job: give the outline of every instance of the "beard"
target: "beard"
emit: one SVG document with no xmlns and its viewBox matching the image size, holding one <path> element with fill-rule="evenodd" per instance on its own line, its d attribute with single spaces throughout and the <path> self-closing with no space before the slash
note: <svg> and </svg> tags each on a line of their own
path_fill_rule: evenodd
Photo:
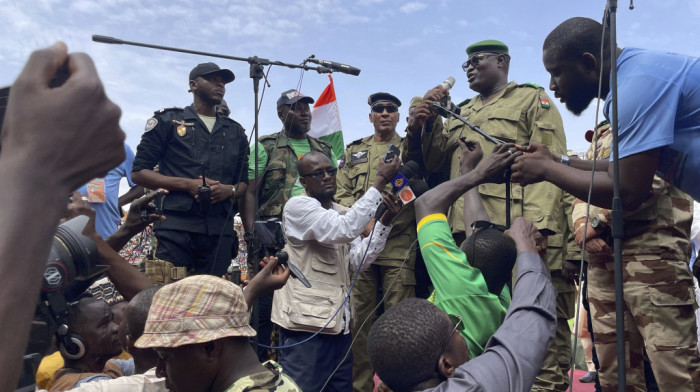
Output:
<svg viewBox="0 0 700 392">
<path fill-rule="evenodd" d="M 565 105 L 567 109 L 575 115 L 579 116 L 588 108 L 590 104 L 597 95 L 598 89 L 598 85 L 592 85 L 590 86 L 585 86 L 582 91 L 567 98 Z"/>
</svg>

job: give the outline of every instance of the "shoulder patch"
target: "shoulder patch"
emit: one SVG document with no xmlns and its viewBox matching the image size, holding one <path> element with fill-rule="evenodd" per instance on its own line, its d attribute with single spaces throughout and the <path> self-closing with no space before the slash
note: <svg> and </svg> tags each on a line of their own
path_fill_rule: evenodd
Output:
<svg viewBox="0 0 700 392">
<path fill-rule="evenodd" d="M 468 104 L 471 100 L 471 98 L 468 98 L 458 104 L 456 105 L 461 108 L 462 107 Z"/>
<path fill-rule="evenodd" d="M 542 94 L 539 96 L 539 100 L 542 108 L 550 108 L 550 103 L 549 99 L 546 95 Z"/>
<path fill-rule="evenodd" d="M 153 117 L 148 120 L 145 126 L 144 132 L 148 132 L 154 128 L 158 124 L 158 120 L 154 117 Z"/>
<path fill-rule="evenodd" d="M 184 111 L 184 108 L 175 107 L 171 107 L 169 108 L 165 108 L 155 111 L 154 114 L 159 114 L 164 113 L 170 111 Z"/>
<path fill-rule="evenodd" d="M 338 163 L 338 167 L 339 169 L 344 167 L 346 162 L 346 154 L 343 154 L 342 158 L 341 159 Z"/>
<path fill-rule="evenodd" d="M 521 84 L 518 86 L 523 87 L 529 87 L 537 89 L 541 89 L 544 88 L 534 83 L 529 82 L 527 83 Z"/>
</svg>

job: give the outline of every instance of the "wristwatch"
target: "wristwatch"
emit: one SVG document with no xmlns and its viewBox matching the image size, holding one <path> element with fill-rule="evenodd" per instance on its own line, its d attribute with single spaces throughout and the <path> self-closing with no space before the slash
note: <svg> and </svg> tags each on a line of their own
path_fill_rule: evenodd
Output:
<svg viewBox="0 0 700 392">
<path fill-rule="evenodd" d="M 235 199 L 236 193 L 237 193 L 236 188 L 236 186 L 235 185 L 231 185 L 232 191 L 233 191 L 233 195 L 232 195 L 231 199 Z"/>
<path fill-rule="evenodd" d="M 601 230 L 605 228 L 607 225 L 606 223 L 601 220 L 598 216 L 595 216 L 591 221 L 591 227 L 595 229 Z"/>
<path fill-rule="evenodd" d="M 566 166 L 570 166 L 570 158 L 569 156 L 565 154 L 561 154 L 561 164 L 562 164 Z"/>
</svg>

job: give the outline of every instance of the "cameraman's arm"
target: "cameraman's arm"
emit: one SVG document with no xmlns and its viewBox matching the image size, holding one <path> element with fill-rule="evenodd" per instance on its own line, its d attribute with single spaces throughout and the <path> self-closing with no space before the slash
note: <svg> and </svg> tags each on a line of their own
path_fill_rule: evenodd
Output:
<svg viewBox="0 0 700 392">
<path fill-rule="evenodd" d="M 125 222 L 111 235 L 105 240 L 113 250 L 118 251 L 134 236 L 145 229 L 151 223 L 160 220 L 164 220 L 166 216 L 153 214 L 148 214 L 145 220 L 142 217 L 142 212 L 147 210 L 148 204 L 161 194 L 167 194 L 168 190 L 160 190 L 158 191 L 152 191 L 136 200 L 131 203 Z"/>
</svg>

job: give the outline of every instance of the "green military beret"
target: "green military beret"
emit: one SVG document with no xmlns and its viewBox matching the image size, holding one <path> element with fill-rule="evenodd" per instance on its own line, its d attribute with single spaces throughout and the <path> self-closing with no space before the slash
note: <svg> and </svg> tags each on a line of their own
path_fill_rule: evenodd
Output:
<svg viewBox="0 0 700 392">
<path fill-rule="evenodd" d="M 475 53 L 482 52 L 490 52 L 504 54 L 509 54 L 508 47 L 503 42 L 496 40 L 491 39 L 478 42 L 470 45 L 466 48 L 466 52 L 468 56 L 470 56 Z"/>
<path fill-rule="evenodd" d="M 380 92 L 372 94 L 368 97 L 368 103 L 371 107 L 375 103 L 381 101 L 387 101 L 395 103 L 397 106 L 401 106 L 401 102 L 398 98 L 391 94 L 384 92 Z"/>
</svg>

